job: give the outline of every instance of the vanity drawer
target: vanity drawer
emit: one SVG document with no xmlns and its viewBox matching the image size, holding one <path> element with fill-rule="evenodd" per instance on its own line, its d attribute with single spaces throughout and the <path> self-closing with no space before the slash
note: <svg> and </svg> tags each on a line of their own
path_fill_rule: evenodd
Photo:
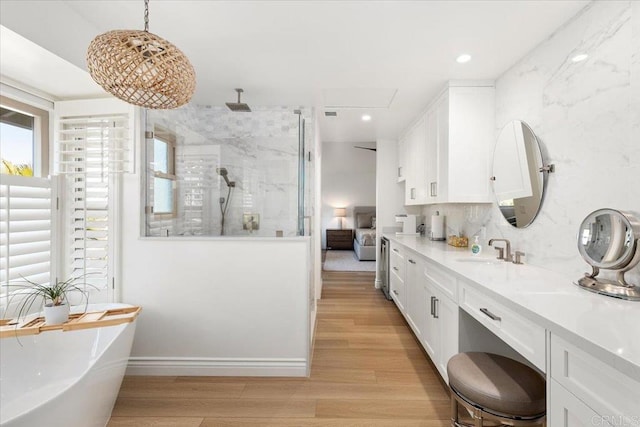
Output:
<svg viewBox="0 0 640 427">
<path fill-rule="evenodd" d="M 427 279 L 455 302 L 458 303 L 457 280 L 455 276 L 440 266 L 432 262 L 426 261 L 425 275 Z"/>
<path fill-rule="evenodd" d="M 640 383 L 622 373 L 616 369 L 556 335 L 552 333 L 550 345 L 550 369 L 552 378 L 598 413 L 603 418 L 616 421 L 615 425 L 634 426 L 640 426 Z"/>
<path fill-rule="evenodd" d="M 474 287 L 460 280 L 460 307 L 527 359 L 543 372 L 546 372 L 546 333 L 545 329 L 515 312 Z"/>
<path fill-rule="evenodd" d="M 390 271 L 390 294 L 392 298 L 402 313 L 405 314 L 405 310 L 406 294 L 405 289 L 406 289 L 404 280 L 397 275 L 394 271 Z"/>
<path fill-rule="evenodd" d="M 405 260 L 404 251 L 396 246 L 392 244 L 390 255 L 390 271 L 395 273 L 398 277 L 404 281 L 405 277 Z"/>
</svg>

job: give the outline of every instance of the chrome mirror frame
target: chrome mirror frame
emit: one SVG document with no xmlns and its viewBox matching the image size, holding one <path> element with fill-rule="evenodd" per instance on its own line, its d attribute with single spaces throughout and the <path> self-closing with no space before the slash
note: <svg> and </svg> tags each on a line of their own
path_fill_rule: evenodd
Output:
<svg viewBox="0 0 640 427">
<path fill-rule="evenodd" d="M 586 262 L 592 266 L 592 272 L 579 279 L 576 284 L 581 287 L 590 291 L 613 297 L 629 300 L 640 301 L 640 287 L 626 282 L 624 274 L 636 266 L 640 261 L 640 221 L 630 213 L 611 209 L 599 209 L 589 214 L 581 223 L 577 238 L 578 250 Z M 616 271 L 616 280 L 597 278 L 601 268 Z M 598 247 L 601 251 L 606 250 L 599 259 L 593 257 L 594 250 L 589 251 L 589 247 Z M 614 228 L 618 229 L 617 238 L 613 238 L 611 232 Z M 600 218 L 607 218 L 610 220 L 600 222 Z M 612 224 L 608 229 L 605 224 Z"/>
<path fill-rule="evenodd" d="M 555 171 L 554 164 L 546 164 L 542 151 L 541 142 L 533 130 L 526 122 L 519 120 L 512 120 L 505 125 L 499 133 L 495 143 L 492 157 L 490 182 L 496 205 L 505 220 L 515 228 L 525 228 L 531 225 L 539 214 L 544 198 L 549 174 Z M 496 189 L 497 181 L 505 179 L 501 175 L 505 169 L 497 170 L 497 161 L 499 152 L 505 153 L 505 147 L 510 148 L 509 145 L 515 147 L 518 140 L 516 134 L 520 129 L 521 139 L 523 144 L 515 159 L 516 164 L 519 158 L 527 163 L 526 168 L 520 168 L 521 171 L 526 170 L 530 194 L 526 197 L 522 196 L 513 198 L 507 197 L 502 200 Z M 530 205 L 535 200 L 535 212 L 519 211 Z M 511 132 L 513 138 L 508 137 Z M 509 196 L 514 197 L 513 193 Z M 525 190 L 524 186 L 521 191 Z M 504 165 L 504 161 L 500 164 Z"/>
</svg>

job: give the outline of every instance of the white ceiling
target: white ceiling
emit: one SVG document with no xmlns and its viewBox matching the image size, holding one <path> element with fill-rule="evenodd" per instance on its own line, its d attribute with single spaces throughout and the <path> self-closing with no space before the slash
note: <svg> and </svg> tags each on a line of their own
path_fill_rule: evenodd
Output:
<svg viewBox="0 0 640 427">
<path fill-rule="evenodd" d="M 235 99 L 234 87 L 244 87 L 243 101 L 252 106 L 279 105 L 313 105 L 322 113 L 326 104 L 339 100 L 337 118 L 320 117 L 321 138 L 325 141 L 361 142 L 396 137 L 449 79 L 495 79 L 586 5 L 587 1 L 232 1 L 150 0 L 150 30 L 177 45 L 191 59 L 197 74 L 197 87 L 193 103 L 220 106 Z M 64 59 L 63 63 L 86 70 L 84 59 L 87 46 L 96 35 L 112 29 L 142 29 L 144 8 L 142 0 L 75 0 L 63 1 L 1 0 L 0 5 L 0 23 Z M 80 85 L 74 94 L 74 83 L 82 80 L 71 72 L 62 72 L 46 88 L 52 95 L 62 98 L 86 97 L 87 85 Z M 42 83 L 42 77 L 33 76 L 50 67 L 3 66 L 19 54 L 7 52 L 2 39 L 2 74 L 12 79 Z M 461 53 L 469 53 L 474 57 L 468 64 L 457 64 L 455 58 Z M 359 119 L 364 112 L 374 117 L 369 123 Z"/>
</svg>

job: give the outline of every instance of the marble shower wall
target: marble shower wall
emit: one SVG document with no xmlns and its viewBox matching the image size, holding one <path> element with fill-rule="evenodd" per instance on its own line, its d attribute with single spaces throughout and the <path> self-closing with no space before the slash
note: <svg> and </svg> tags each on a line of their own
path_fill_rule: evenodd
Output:
<svg viewBox="0 0 640 427">
<path fill-rule="evenodd" d="M 503 126 L 513 119 L 519 119 L 528 123 L 540 140 L 546 162 L 555 164 L 557 172 L 550 174 L 541 211 L 532 225 L 525 229 L 516 229 L 507 224 L 494 205 L 444 205 L 425 207 L 423 212 L 428 218 L 437 209 L 446 215 L 450 232 L 459 229 L 472 235 L 486 225 L 486 239 L 493 237 L 510 239 L 513 247 L 526 253 L 525 262 L 577 278 L 590 269 L 578 253 L 576 239 L 579 224 L 592 211 L 604 207 L 632 211 L 640 216 L 640 1 L 596 1 L 589 5 L 496 80 L 496 135 Z M 640 283 L 640 266 L 626 275 L 636 284 Z M 590 55 L 585 61 L 574 63 L 570 58 L 583 53 Z"/>
<path fill-rule="evenodd" d="M 148 112 L 147 129 L 157 125 L 176 133 L 177 217 L 168 220 L 156 219 L 148 214 L 147 235 L 166 235 L 166 229 L 172 235 L 195 235 L 220 236 L 220 197 L 228 197 L 228 188 L 224 181 L 216 172 L 216 168 L 225 167 L 228 171 L 228 179 L 237 183 L 231 192 L 229 205 L 225 217 L 225 235 L 234 236 L 248 235 L 274 237 L 277 230 L 282 230 L 285 236 L 295 236 L 297 231 L 298 207 L 298 116 L 292 111 L 299 108 L 306 119 L 306 151 L 313 151 L 311 110 L 297 107 L 256 108 L 250 113 L 232 112 L 225 108 L 190 105 L 173 111 L 152 111 Z M 259 215 L 259 229 L 251 231 L 243 230 L 243 214 Z M 306 193 L 311 201 L 311 183 L 307 182 Z M 313 210 L 306 202 L 306 215 Z"/>
</svg>

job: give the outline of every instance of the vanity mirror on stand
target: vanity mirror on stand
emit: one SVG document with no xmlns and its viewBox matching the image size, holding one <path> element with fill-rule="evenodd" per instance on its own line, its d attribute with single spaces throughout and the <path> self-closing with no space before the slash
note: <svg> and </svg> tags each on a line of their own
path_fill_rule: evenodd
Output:
<svg viewBox="0 0 640 427">
<path fill-rule="evenodd" d="M 636 266 L 640 260 L 640 222 L 630 214 L 612 209 L 599 209 L 587 216 L 580 226 L 578 237 L 578 248 L 581 255 L 592 267 L 592 272 L 587 274 L 576 282 L 579 286 L 594 292 L 623 299 L 640 301 L 640 287 L 626 282 L 624 274 Z M 601 268 L 616 271 L 616 280 L 610 280 L 597 277 Z"/>
<path fill-rule="evenodd" d="M 545 173 L 554 171 L 553 165 L 544 165 L 542 154 L 538 140 L 531 128 L 525 123 L 519 120 L 513 120 L 502 129 L 498 137 L 494 150 L 491 180 L 498 207 L 504 218 L 514 227 L 521 228 L 529 226 L 538 214 L 542 202 L 545 185 Z"/>
</svg>

